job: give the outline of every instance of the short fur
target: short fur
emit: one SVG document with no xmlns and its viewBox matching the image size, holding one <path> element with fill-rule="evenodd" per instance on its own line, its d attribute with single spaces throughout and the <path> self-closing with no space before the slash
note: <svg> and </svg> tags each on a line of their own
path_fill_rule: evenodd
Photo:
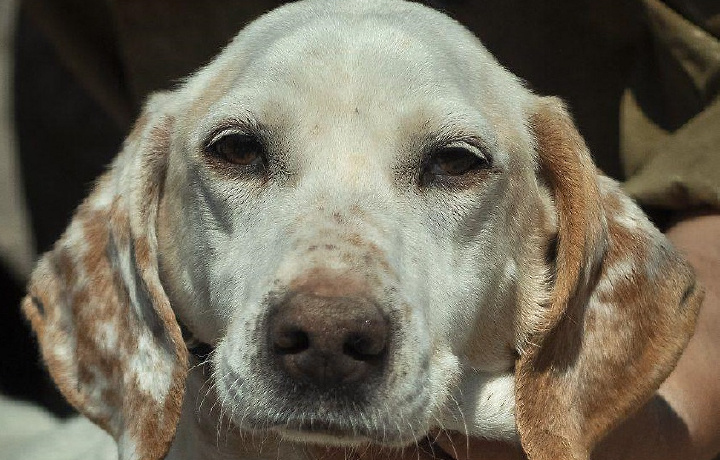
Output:
<svg viewBox="0 0 720 460">
<path fill-rule="evenodd" d="M 595 169 L 583 141 L 561 101 L 535 96 L 498 64 L 469 32 L 439 12 L 401 0 L 308 1 L 283 6 L 252 23 L 212 62 L 175 90 L 151 98 L 118 158 L 78 210 L 66 233 L 36 267 L 23 308 L 36 331 L 49 371 L 69 401 L 117 440 L 121 459 L 312 458 L 308 444 L 405 446 L 437 429 L 521 442 L 530 459 L 585 459 L 602 436 L 651 396 L 673 367 L 692 332 L 701 296 L 689 267 L 618 186 Z M 268 313 L 283 295 L 299 290 L 328 298 L 361 295 L 379 305 L 393 332 L 384 375 L 360 400 L 296 391 L 274 369 L 264 337 Z M 421 180 L 425 154 L 440 142 L 462 142 L 478 138 L 493 161 L 489 171 L 429 185 Z M 249 130 L 265 140 L 269 163 L 261 178 L 245 174 L 204 154 L 206 142 L 218 134 Z M 188 370 L 188 355 L 176 317 L 200 340 L 215 347 L 208 361 Z M 320 423 L 338 427 L 332 434 L 308 429 Z"/>
</svg>

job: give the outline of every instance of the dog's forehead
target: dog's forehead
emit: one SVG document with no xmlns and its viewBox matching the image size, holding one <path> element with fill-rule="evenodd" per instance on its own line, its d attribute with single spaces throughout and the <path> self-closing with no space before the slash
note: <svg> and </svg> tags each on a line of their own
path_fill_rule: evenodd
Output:
<svg viewBox="0 0 720 460">
<path fill-rule="evenodd" d="M 258 19 L 240 33 L 233 43 L 209 66 L 186 85 L 192 97 L 197 100 L 191 113 L 199 136 L 226 120 L 247 116 L 262 123 L 297 126 L 299 117 L 312 129 L 313 117 L 333 120 L 365 110 L 373 114 L 378 124 L 399 120 L 398 113 L 413 114 L 410 118 L 420 122 L 436 120 L 438 124 L 457 122 L 482 133 L 486 125 L 522 126 L 528 93 L 514 76 L 501 67 L 472 34 L 447 16 L 420 5 L 401 1 L 344 2 L 306 1 L 284 7 Z"/>
</svg>

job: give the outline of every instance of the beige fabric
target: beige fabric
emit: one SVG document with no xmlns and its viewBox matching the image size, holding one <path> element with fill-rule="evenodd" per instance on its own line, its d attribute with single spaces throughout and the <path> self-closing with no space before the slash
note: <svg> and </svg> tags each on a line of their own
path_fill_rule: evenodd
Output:
<svg viewBox="0 0 720 460">
<path fill-rule="evenodd" d="M 643 0 L 653 41 L 652 55 L 642 63 L 637 84 L 625 93 L 622 105 L 621 130 L 621 155 L 628 180 L 625 186 L 627 192 L 644 204 L 675 209 L 685 209 L 691 207 L 720 207 L 720 100 L 718 96 L 720 77 L 720 12 L 698 23 L 708 26 L 708 31 L 690 21 L 658 0 Z"/>
<path fill-rule="evenodd" d="M 637 145 L 635 151 L 627 147 L 623 152 L 626 162 L 636 161 L 636 170 L 625 184 L 624 190 L 643 204 L 680 210 L 692 207 L 711 207 L 720 208 L 720 98 L 681 128 L 670 134 L 659 128 L 641 115 L 633 100 L 628 97 L 624 108 L 627 122 L 623 129 L 638 132 L 636 143 L 643 138 L 648 139 L 645 146 Z"/>
</svg>

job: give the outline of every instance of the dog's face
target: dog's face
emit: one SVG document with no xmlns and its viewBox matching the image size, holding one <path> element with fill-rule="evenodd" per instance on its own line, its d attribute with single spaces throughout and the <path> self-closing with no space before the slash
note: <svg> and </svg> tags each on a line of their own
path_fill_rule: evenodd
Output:
<svg viewBox="0 0 720 460">
<path fill-rule="evenodd" d="M 460 26 L 440 14 L 415 5 L 402 5 L 403 19 L 382 17 L 376 7 L 344 16 L 310 8 L 312 18 L 295 27 L 287 27 L 298 7 L 276 11 L 245 30 L 217 61 L 188 84 L 196 92 L 178 103 L 158 231 L 162 279 L 177 313 L 199 339 L 218 347 L 212 357 L 216 384 L 226 408 L 242 428 L 279 428 L 285 435 L 310 439 L 409 443 L 441 418 L 466 367 L 493 374 L 511 373 L 519 345 L 518 310 L 538 307 L 546 282 L 543 240 L 550 241 L 551 223 L 533 165 L 533 144 L 521 112 L 529 97 L 514 78 L 498 66 Z M 440 21 L 414 33 L 413 23 Z M 263 36 L 262 50 L 254 41 Z"/>
<path fill-rule="evenodd" d="M 409 443 L 438 427 L 491 438 L 519 438 L 530 458 L 585 458 L 599 438 L 654 391 L 673 366 L 690 333 L 700 298 L 689 269 L 615 183 L 598 175 L 579 135 L 559 101 L 532 95 L 461 26 L 438 12 L 406 2 L 310 2 L 290 4 L 250 24 L 215 60 L 176 91 L 153 97 L 111 170 L 80 209 L 65 235 L 38 265 L 23 307 L 37 333 L 51 373 L 69 400 L 118 439 L 122 458 L 161 458 L 173 438 L 183 394 L 188 357 L 176 318 L 200 340 L 214 346 L 207 383 L 217 394 L 218 410 L 242 430 L 273 432 L 286 439 L 345 445 L 369 442 L 395 446 Z"/>
</svg>

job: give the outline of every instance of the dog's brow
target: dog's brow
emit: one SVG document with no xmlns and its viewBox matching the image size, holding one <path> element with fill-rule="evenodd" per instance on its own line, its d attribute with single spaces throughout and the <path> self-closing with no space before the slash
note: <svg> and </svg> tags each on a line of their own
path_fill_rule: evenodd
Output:
<svg viewBox="0 0 720 460">
<path fill-rule="evenodd" d="M 436 151 L 452 144 L 465 144 L 474 148 L 481 152 L 491 152 L 496 149 L 496 142 L 494 137 L 481 133 L 476 129 L 453 126 L 449 124 L 444 124 L 437 129 L 430 131 L 412 143 L 414 151 L 412 156 L 416 158 L 414 162 L 421 163 Z"/>
<path fill-rule="evenodd" d="M 212 128 L 206 129 L 207 134 L 201 136 L 202 139 L 201 144 L 203 148 L 208 146 L 220 136 L 226 133 L 239 133 L 252 135 L 264 140 L 267 136 L 269 129 L 260 123 L 253 117 L 245 117 L 241 118 L 230 118 L 217 121 L 212 124 Z"/>
<path fill-rule="evenodd" d="M 488 151 L 492 149 L 492 143 L 488 142 L 485 138 L 475 133 L 471 133 L 462 131 L 449 131 L 445 132 L 440 132 L 434 136 L 431 141 L 427 144 L 427 148 L 432 150 L 452 144 L 458 144 L 460 143 L 467 144 L 482 151 Z"/>
</svg>

